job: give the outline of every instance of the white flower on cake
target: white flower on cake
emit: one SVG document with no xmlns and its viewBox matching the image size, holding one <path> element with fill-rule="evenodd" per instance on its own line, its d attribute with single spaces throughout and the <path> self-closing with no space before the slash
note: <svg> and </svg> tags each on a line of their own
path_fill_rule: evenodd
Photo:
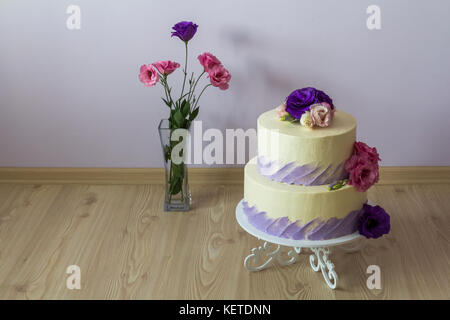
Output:
<svg viewBox="0 0 450 320">
<path fill-rule="evenodd" d="M 300 124 L 303 126 L 310 128 L 312 128 L 314 124 L 313 123 L 310 112 L 309 111 L 305 111 L 302 115 L 300 119 Z"/>
</svg>

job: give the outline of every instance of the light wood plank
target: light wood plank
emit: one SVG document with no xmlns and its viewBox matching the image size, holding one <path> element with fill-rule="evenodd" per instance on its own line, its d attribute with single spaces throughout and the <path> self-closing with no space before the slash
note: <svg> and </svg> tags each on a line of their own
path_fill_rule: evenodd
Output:
<svg viewBox="0 0 450 320">
<path fill-rule="evenodd" d="M 286 267 L 274 267 L 261 272 L 250 273 L 243 266 L 243 259 L 258 242 L 237 225 L 234 215 L 235 205 L 242 198 L 243 186 L 235 184 L 193 184 L 192 189 L 194 202 L 192 211 L 184 213 L 162 213 L 163 185 L 85 185 L 79 184 L 49 185 L 17 185 L 1 184 L 0 192 L 0 299 L 450 299 L 450 184 L 426 185 L 377 185 L 369 191 L 369 199 L 384 207 L 392 217 L 392 233 L 380 239 L 370 240 L 361 252 L 350 254 L 337 251 L 331 255 L 340 278 L 339 288 L 333 292 L 326 286 L 320 274 L 310 269 L 308 252 L 302 253 L 299 263 Z M 82 274 L 82 290 L 68 290 L 66 286 L 66 267 L 73 264 L 80 265 Z M 382 275 L 382 290 L 368 290 L 366 268 L 372 264 L 380 265 Z"/>
</svg>

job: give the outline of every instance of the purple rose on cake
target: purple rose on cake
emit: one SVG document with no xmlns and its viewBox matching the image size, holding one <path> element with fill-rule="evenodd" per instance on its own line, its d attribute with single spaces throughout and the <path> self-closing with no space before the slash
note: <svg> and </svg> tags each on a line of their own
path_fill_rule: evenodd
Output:
<svg viewBox="0 0 450 320">
<path fill-rule="evenodd" d="M 360 217 L 358 224 L 358 229 L 359 233 L 367 238 L 378 238 L 385 234 L 389 233 L 390 229 L 390 217 L 382 207 L 378 206 L 372 206 L 365 203 L 363 207 L 363 212 Z"/>
<path fill-rule="evenodd" d="M 322 91 L 311 87 L 307 87 L 305 88 L 299 89 L 292 92 L 286 99 L 286 110 L 292 117 L 296 119 L 300 119 L 305 112 L 310 110 L 311 105 L 320 103 L 324 102 L 330 105 L 330 106 L 333 111 L 334 106 L 331 98 L 326 94 Z"/>
</svg>

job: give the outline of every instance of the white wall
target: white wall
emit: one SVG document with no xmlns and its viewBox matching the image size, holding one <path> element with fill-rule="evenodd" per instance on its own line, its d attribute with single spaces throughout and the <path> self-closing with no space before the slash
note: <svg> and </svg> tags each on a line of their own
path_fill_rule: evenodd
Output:
<svg viewBox="0 0 450 320">
<path fill-rule="evenodd" d="M 449 1 L 354 0 L 350 1 L 317 0 L 297 1 L 218 1 L 58 0 L 1 0 L 0 5 L 0 166 L 88 166 L 111 167 L 158 167 L 162 164 L 157 131 L 158 120 L 167 115 L 167 109 L 160 100 L 161 88 L 146 88 L 138 80 L 137 75 L 140 64 L 166 59 L 183 62 L 183 45 L 177 38 L 170 38 L 170 26 L 181 20 L 191 20 L 199 24 L 198 32 L 191 44 L 191 64 L 197 71 L 201 69 L 194 57 L 205 50 L 217 55 L 233 75 L 229 91 L 211 90 L 205 94 L 199 118 L 205 128 L 255 128 L 257 115 L 278 105 L 292 90 L 310 85 L 326 91 L 334 100 L 337 107 L 352 113 L 358 120 L 358 138 L 379 149 L 384 165 L 450 165 L 450 88 Z M 382 30 L 368 30 L 366 26 L 366 9 L 371 3 L 381 7 Z M 71 3 L 81 7 L 81 30 L 70 31 L 66 27 L 66 9 Z"/>
</svg>

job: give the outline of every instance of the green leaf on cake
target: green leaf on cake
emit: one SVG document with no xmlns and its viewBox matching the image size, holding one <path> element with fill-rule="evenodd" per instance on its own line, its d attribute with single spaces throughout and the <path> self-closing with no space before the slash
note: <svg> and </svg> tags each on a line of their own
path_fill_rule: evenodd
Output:
<svg viewBox="0 0 450 320">
<path fill-rule="evenodd" d="M 329 191 L 332 191 L 337 190 L 341 188 L 347 184 L 348 179 L 342 179 L 344 180 L 339 180 L 334 183 L 329 185 Z"/>
</svg>

